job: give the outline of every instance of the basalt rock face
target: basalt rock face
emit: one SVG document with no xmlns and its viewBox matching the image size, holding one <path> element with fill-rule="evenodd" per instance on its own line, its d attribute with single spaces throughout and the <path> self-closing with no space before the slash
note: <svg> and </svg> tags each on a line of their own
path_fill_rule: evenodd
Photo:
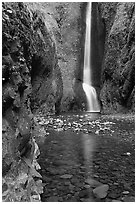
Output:
<svg viewBox="0 0 137 204">
<path fill-rule="evenodd" d="M 80 100 L 80 106 L 83 102 L 79 99 L 85 97 L 84 92 L 81 86 L 81 76 L 80 78 L 81 66 L 80 61 L 82 46 L 84 40 L 83 36 L 83 32 L 85 27 L 83 23 L 84 19 L 83 17 L 85 11 L 84 6 L 85 8 L 85 3 L 75 2 L 70 2 L 68 3 L 60 3 L 57 8 L 60 15 L 60 28 L 61 40 L 59 44 L 58 43 L 59 49 L 59 65 L 61 69 L 63 82 L 63 90 L 62 107 L 62 111 L 76 110 L 80 108 L 79 103 Z M 80 97 L 78 93 L 78 92 L 81 92 Z M 79 96 L 78 98 L 76 97 Z"/>
<path fill-rule="evenodd" d="M 58 18 L 58 14 L 55 8 L 56 4 L 43 2 L 44 3 L 40 3 L 37 2 L 33 3 L 25 3 L 25 4 L 30 11 L 36 13 L 37 15 L 36 19 L 34 20 L 34 24 L 38 25 L 37 26 L 36 30 L 38 35 L 36 42 L 41 44 L 40 46 L 42 50 L 42 54 L 38 54 L 33 58 L 32 71 L 32 90 L 31 103 L 32 107 L 39 110 L 40 109 L 45 111 L 45 113 L 50 112 L 57 112 L 57 113 L 61 111 L 61 101 L 63 92 L 63 88 L 62 75 L 58 60 L 58 49 L 57 44 L 60 39 L 59 27 L 58 26 L 56 19 Z M 40 17 L 42 20 L 42 25 L 39 19 Z"/>
<path fill-rule="evenodd" d="M 134 49 L 135 39 L 134 41 L 135 28 L 134 24 L 135 20 L 134 11 L 134 3 L 126 2 L 128 3 L 92 3 L 93 10 L 92 15 L 92 37 L 92 52 L 93 54 L 92 59 L 94 70 L 92 70 L 92 79 L 93 85 L 96 88 L 102 102 L 103 111 L 106 112 L 114 111 L 118 112 L 125 111 L 134 110 L 134 96 L 135 90 L 134 86 L 135 82 L 134 77 Z M 82 109 L 87 101 L 82 87 L 83 77 L 83 55 L 86 24 L 86 7 L 87 3 L 82 3 L 70 2 L 68 3 L 56 3 L 53 10 L 53 6 L 52 2 L 49 8 L 53 11 L 52 16 L 57 22 L 58 28 L 58 37 L 56 41 L 58 50 L 58 58 L 63 80 L 63 97 L 61 101 L 61 110 L 64 111 Z M 105 46 L 103 45 L 105 40 Z"/>
<path fill-rule="evenodd" d="M 127 110 L 134 110 L 134 95 L 135 91 L 134 86 L 134 46 L 135 42 L 134 37 L 134 23 L 135 19 L 134 14 L 134 3 L 112 3 L 94 3 L 93 7 L 94 7 L 92 14 L 93 25 L 94 29 L 92 31 L 94 38 L 92 44 L 94 48 L 92 48 L 94 69 L 92 75 L 93 86 L 96 88 L 102 102 L 103 111 L 113 111 L 119 112 Z M 86 24 L 86 3 L 80 3 L 72 2 L 66 3 L 60 2 L 62 3 L 33 3 L 28 5 L 36 9 L 42 10 L 45 19 L 54 38 L 57 50 L 58 65 L 61 71 L 63 83 L 63 95 L 61 102 L 60 110 L 63 111 L 82 109 L 87 101 L 82 87 L 83 77 L 83 55 Z M 104 57 L 102 62 L 102 55 L 104 51 Z M 105 38 L 105 49 L 104 46 L 104 36 Z"/>
<path fill-rule="evenodd" d="M 31 76 L 32 89 L 31 100 L 31 105 L 32 109 L 39 109 L 43 110 L 44 108 L 45 113 L 50 112 L 55 112 L 53 111 L 59 112 L 60 110 L 60 106 L 62 95 L 63 88 L 61 72 L 59 66 L 58 67 L 57 50 L 56 43 L 55 34 L 53 31 L 52 23 L 56 24 L 55 23 L 55 20 L 51 18 L 47 18 L 47 16 L 43 10 L 39 10 L 39 4 L 35 3 L 26 3 L 27 7 L 28 8 L 30 12 L 34 13 L 34 17 L 33 22 L 34 28 L 33 32 L 35 33 L 34 37 L 34 41 L 36 49 L 35 52 L 32 57 L 32 62 L 31 67 L 32 65 Z M 57 29 L 55 29 L 56 33 Z"/>
<path fill-rule="evenodd" d="M 30 11 L 24 3 L 3 3 L 2 30 L 2 106 L 3 110 L 2 115 L 3 119 L 2 124 L 2 143 L 3 152 L 2 157 L 3 189 L 3 201 L 40 201 L 40 193 L 42 193 L 41 176 L 36 170 L 40 168 L 36 160 L 39 153 L 39 150 L 34 138 L 35 137 L 33 129 L 34 125 L 34 121 L 32 111 L 33 111 L 43 105 L 46 113 L 55 106 L 57 111 L 59 111 L 61 96 L 62 85 L 61 74 L 58 66 L 56 53 L 55 44 L 45 24 L 42 15 L 34 11 Z"/>
<path fill-rule="evenodd" d="M 78 87 L 76 84 L 81 66 L 79 63 L 81 50 L 82 48 L 81 43 L 84 39 L 82 34 L 84 30 L 83 21 L 83 16 L 84 8 L 86 4 L 84 3 L 68 2 L 70 3 L 58 2 L 54 2 L 49 3 L 43 2 L 41 3 L 35 2 L 33 3 L 28 3 L 27 6 L 31 9 L 37 11 L 38 9 L 41 14 L 42 12 L 46 24 L 55 43 L 58 61 L 58 65 L 61 72 L 63 87 L 63 92 L 61 102 L 60 111 L 67 111 L 72 110 L 78 107 L 77 103 L 76 98 Z M 84 94 L 83 90 L 80 86 L 80 93 L 82 90 L 82 94 Z M 56 103 L 56 107 L 58 107 L 58 103 Z"/>
<path fill-rule="evenodd" d="M 119 112 L 128 110 L 134 111 L 135 81 L 135 10 L 135 4 L 130 2 L 122 3 L 121 2 L 117 3 L 111 3 L 99 3 L 100 10 L 102 18 L 104 18 L 106 29 L 105 51 L 104 58 L 102 74 L 102 81 L 101 98 L 103 105 L 104 111 L 114 111 Z"/>
</svg>

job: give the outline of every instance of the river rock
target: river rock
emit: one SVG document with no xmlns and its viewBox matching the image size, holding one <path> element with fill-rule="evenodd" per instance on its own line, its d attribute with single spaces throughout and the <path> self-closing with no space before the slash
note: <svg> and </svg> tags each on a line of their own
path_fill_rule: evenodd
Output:
<svg viewBox="0 0 137 204">
<path fill-rule="evenodd" d="M 72 178 L 73 175 L 65 174 L 59 177 L 63 179 L 68 179 Z"/>
<path fill-rule="evenodd" d="M 123 201 L 117 200 L 113 200 L 110 202 L 121 202 Z"/>
<path fill-rule="evenodd" d="M 81 190 L 79 193 L 79 197 L 82 198 L 88 198 L 89 197 L 89 193 L 88 190 Z"/>
<path fill-rule="evenodd" d="M 90 189 L 90 185 L 84 185 L 84 188 L 88 189 L 89 187 Z"/>
<path fill-rule="evenodd" d="M 109 186 L 107 184 L 103 184 L 105 185 L 102 185 L 98 187 L 97 187 L 93 190 L 93 194 L 96 195 L 94 196 L 101 199 L 106 197 L 108 193 Z"/>
<path fill-rule="evenodd" d="M 57 196 L 54 196 L 47 198 L 46 202 L 58 202 L 59 198 Z"/>
<path fill-rule="evenodd" d="M 120 193 L 113 191 L 115 192 L 110 192 L 108 195 L 109 198 L 114 199 L 118 198 L 120 195 Z"/>
<path fill-rule="evenodd" d="M 135 202 L 135 197 L 131 196 L 125 196 L 122 200 L 122 201 L 127 202 Z"/>
<path fill-rule="evenodd" d="M 98 181 L 94 179 L 90 178 L 89 178 L 87 179 L 86 179 L 85 183 L 87 183 L 92 187 L 94 188 L 95 187 L 101 186 L 103 184 Z"/>
<path fill-rule="evenodd" d="M 129 191 L 124 191 L 121 193 L 125 195 L 129 194 Z"/>
</svg>

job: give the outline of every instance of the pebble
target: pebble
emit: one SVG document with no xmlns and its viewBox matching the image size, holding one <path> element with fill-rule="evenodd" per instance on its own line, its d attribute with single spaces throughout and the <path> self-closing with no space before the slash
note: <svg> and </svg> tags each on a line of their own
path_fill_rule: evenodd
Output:
<svg viewBox="0 0 137 204">
<path fill-rule="evenodd" d="M 112 183 L 115 185 L 120 185 L 116 182 Z"/>
<path fill-rule="evenodd" d="M 93 177 L 95 178 L 99 178 L 99 176 L 95 174 Z"/>
<path fill-rule="evenodd" d="M 101 199 L 106 197 L 108 193 L 109 186 L 107 184 L 103 184 L 105 185 L 102 185 L 98 187 L 96 187 L 93 191 L 93 192 L 95 196 L 95 197 L 100 198 L 101 198 Z"/>
<path fill-rule="evenodd" d="M 70 181 L 68 181 L 64 182 L 64 184 L 65 186 L 69 186 L 71 184 Z"/>
<path fill-rule="evenodd" d="M 108 195 L 109 198 L 114 199 L 118 198 L 120 195 L 119 193 L 115 192 L 110 192 Z"/>
<path fill-rule="evenodd" d="M 49 197 L 46 202 L 58 202 L 58 199 L 60 199 L 56 196 L 51 196 L 53 197 Z"/>
<path fill-rule="evenodd" d="M 88 189 L 89 187 L 90 189 L 90 185 L 84 185 L 84 188 Z"/>
<path fill-rule="evenodd" d="M 102 185 L 103 184 L 98 181 L 94 179 L 90 178 L 89 178 L 87 179 L 86 179 L 85 183 L 87 183 L 92 187 L 97 187 Z"/>
<path fill-rule="evenodd" d="M 60 177 L 60 178 L 67 179 L 73 178 L 71 177 L 74 175 L 65 174 L 61 176 Z"/>
<path fill-rule="evenodd" d="M 81 190 L 79 193 L 79 197 L 82 198 L 88 198 L 89 196 L 89 192 L 86 190 Z"/>
<path fill-rule="evenodd" d="M 123 191 L 122 193 L 125 195 L 129 194 L 129 191 Z"/>
<path fill-rule="evenodd" d="M 94 202 L 93 198 L 81 198 L 80 200 L 83 202 Z"/>
<path fill-rule="evenodd" d="M 99 130 L 96 130 L 95 134 L 99 134 Z"/>
<path fill-rule="evenodd" d="M 112 202 L 121 202 L 123 201 L 117 200 L 112 200 Z"/>
<path fill-rule="evenodd" d="M 71 190 L 73 192 L 75 188 L 75 186 L 73 185 L 69 185 L 70 192 Z"/>
<path fill-rule="evenodd" d="M 123 198 L 122 201 L 127 202 L 135 202 L 135 197 L 131 196 L 129 196 L 131 197 L 127 196 Z"/>
<path fill-rule="evenodd" d="M 123 153 L 122 156 L 130 156 L 132 154 L 129 152 L 125 152 L 127 153 Z"/>
</svg>

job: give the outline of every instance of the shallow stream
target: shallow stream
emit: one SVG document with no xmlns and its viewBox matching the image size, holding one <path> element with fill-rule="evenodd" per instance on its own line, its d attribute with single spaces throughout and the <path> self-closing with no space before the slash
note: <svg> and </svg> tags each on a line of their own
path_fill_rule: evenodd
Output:
<svg viewBox="0 0 137 204">
<path fill-rule="evenodd" d="M 134 165 L 134 118 L 129 116 L 102 116 L 98 114 L 63 114 L 65 115 L 42 117 L 37 118 L 37 120 L 41 126 L 46 131 L 46 135 L 39 138 L 37 138 L 41 153 L 39 159 L 39 163 L 41 166 L 40 172 L 43 178 L 44 192 L 42 195 L 42 201 L 45 202 L 97 202 L 125 201 L 129 202 L 127 200 L 134 201 L 134 172 L 135 174 Z M 102 186 L 102 195 L 94 190 L 101 185 L 109 186 L 106 193 Z"/>
</svg>

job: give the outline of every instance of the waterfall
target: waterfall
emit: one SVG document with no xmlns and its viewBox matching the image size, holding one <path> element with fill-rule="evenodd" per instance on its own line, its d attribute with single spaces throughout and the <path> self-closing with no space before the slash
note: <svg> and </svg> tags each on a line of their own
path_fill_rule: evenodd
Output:
<svg viewBox="0 0 137 204">
<path fill-rule="evenodd" d="M 87 109 L 88 112 L 100 112 L 100 107 L 98 102 L 97 95 L 95 88 L 92 86 L 91 75 L 91 69 L 92 71 L 91 62 L 91 28 L 91 20 L 92 16 L 91 15 L 92 4 L 90 1 L 87 6 L 86 19 L 86 32 L 85 39 L 84 56 L 84 60 L 83 77 L 83 89 L 86 95 L 88 108 Z"/>
</svg>

